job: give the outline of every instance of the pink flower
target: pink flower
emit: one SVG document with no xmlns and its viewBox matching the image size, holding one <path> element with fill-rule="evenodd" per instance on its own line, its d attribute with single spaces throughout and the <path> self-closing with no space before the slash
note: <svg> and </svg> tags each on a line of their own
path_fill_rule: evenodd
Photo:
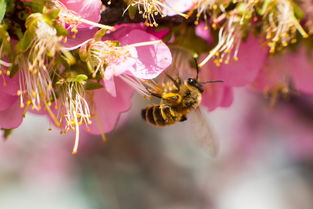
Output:
<svg viewBox="0 0 313 209">
<path fill-rule="evenodd" d="M 18 80 L 18 76 L 14 76 L 12 79 L 7 76 L 1 75 L 0 76 L 0 128 L 2 128 L 9 129 L 18 127 L 21 123 L 22 122 L 24 109 L 20 108 L 20 102 L 19 97 L 17 94 L 19 87 Z"/>
<path fill-rule="evenodd" d="M 105 39 L 120 41 L 121 45 L 114 50 L 121 50 L 120 52 L 128 56 L 124 57 L 116 52 L 107 55 L 111 57 L 102 57 L 111 60 L 107 64 L 104 74 L 105 76 L 104 81 L 105 89 L 99 89 L 94 92 L 93 100 L 90 104 L 94 104 L 94 111 L 97 118 L 93 118 L 90 128 L 91 133 L 97 133 L 97 134 L 111 131 L 115 126 L 121 113 L 126 111 L 130 108 L 131 104 L 130 98 L 133 93 L 133 89 L 122 81 L 119 77 L 125 75 L 132 77 L 135 79 L 152 79 L 156 77 L 170 65 L 172 61 L 170 50 L 168 48 L 164 43 L 158 43 L 150 45 L 145 45 L 145 43 L 157 41 L 157 38 L 143 30 L 133 29 L 123 27 L 105 37 Z M 106 41 L 102 41 L 104 44 Z"/>
<path fill-rule="evenodd" d="M 313 86 L 312 79 L 313 73 L 312 69 L 313 63 L 312 59 L 313 57 L 313 52 L 309 51 L 304 47 L 299 47 L 296 53 L 289 52 L 284 55 L 276 55 L 268 58 L 262 70 L 253 84 L 254 87 L 260 91 L 269 92 L 280 90 L 288 91 L 290 84 L 291 84 L 298 90 L 302 92 L 312 94 L 313 92 Z"/>
<path fill-rule="evenodd" d="M 62 44 L 65 48 L 65 49 L 72 50 L 77 48 L 93 37 L 98 28 L 104 28 L 110 30 L 114 27 L 98 24 L 99 20 L 100 22 L 102 4 L 100 0 L 57 0 L 55 1 L 47 1 L 46 6 L 51 9 L 56 9 L 60 10 L 58 17 L 58 23 L 67 29 L 70 33 L 67 37 Z"/>
<path fill-rule="evenodd" d="M 104 76 L 104 84 L 108 92 L 113 96 L 115 96 L 115 90 L 114 83 L 111 79 L 115 76 L 127 75 L 139 79 L 152 79 L 156 77 L 171 64 L 172 60 L 170 51 L 168 47 L 154 36 L 142 30 L 134 29 L 133 30 L 126 27 L 122 27 L 104 37 L 105 41 L 91 41 L 88 48 L 89 52 L 87 59 L 95 69 L 93 73 L 96 74 L 99 70 Z M 113 41 L 117 41 L 121 44 L 119 46 Z M 92 61 L 94 60 L 98 60 L 98 62 Z"/>
<path fill-rule="evenodd" d="M 136 62 L 128 68 L 129 73 L 137 78 L 144 79 L 152 79 L 156 77 L 172 63 L 171 53 L 169 49 L 165 44 L 161 42 L 156 44 L 144 46 L 140 46 L 140 43 L 148 42 L 157 40 L 157 38 L 150 34 L 144 31 L 140 30 L 134 30 L 118 39 L 117 40 L 124 46 L 132 46 L 137 51 L 137 55 Z"/>
</svg>

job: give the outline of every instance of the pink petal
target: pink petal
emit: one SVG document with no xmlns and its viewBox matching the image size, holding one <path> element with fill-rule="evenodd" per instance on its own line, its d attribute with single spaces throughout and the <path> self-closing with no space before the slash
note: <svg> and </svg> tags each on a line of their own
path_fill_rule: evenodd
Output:
<svg viewBox="0 0 313 209">
<path fill-rule="evenodd" d="M 19 86 L 19 75 L 17 74 L 12 78 L 11 78 L 8 76 L 0 76 L 0 92 L 2 92 L 11 95 L 17 95 L 17 91 L 18 91 L 20 87 Z"/>
<path fill-rule="evenodd" d="M 312 51 L 308 51 L 303 47 L 298 50 L 296 54 L 289 54 L 284 61 L 290 65 L 290 68 L 293 82 L 296 88 L 297 89 L 305 93 L 309 93 L 312 94 L 313 92 L 313 84 L 312 80 L 313 76 L 313 55 Z"/>
<path fill-rule="evenodd" d="M 109 36 L 108 34 L 107 36 L 111 37 L 110 40 L 118 40 L 122 38 L 127 34 L 131 32 L 133 30 L 147 30 L 147 26 L 146 26 L 142 23 L 128 23 L 130 24 L 126 24 L 114 25 L 115 30 L 113 31 L 108 31 Z"/>
<path fill-rule="evenodd" d="M 212 83 L 214 84 L 209 84 L 210 86 L 205 88 L 205 90 L 202 95 L 202 105 L 203 105 L 209 110 L 207 111 L 212 111 L 216 109 L 218 107 L 227 107 L 231 105 L 233 98 L 232 91 L 229 90 L 230 87 L 224 86 L 224 84 L 220 83 Z"/>
<path fill-rule="evenodd" d="M 171 64 L 172 60 L 171 53 L 169 49 L 164 43 L 159 43 L 161 44 L 157 44 L 146 46 L 136 47 L 138 55 L 138 60 L 133 69 L 130 71 L 135 77 L 143 79 L 151 79 L 156 77 Z M 138 30 L 132 30 L 131 32 L 119 40 L 123 45 L 135 44 L 136 43 L 151 41 L 157 40 L 157 38 L 150 34 L 144 31 Z"/>
<path fill-rule="evenodd" d="M 220 104 L 221 107 L 227 107 L 231 106 L 231 105 L 233 102 L 233 88 L 229 87 L 224 87 L 224 90 L 223 97 Z"/>
<path fill-rule="evenodd" d="M 225 83 L 230 86 L 237 86 L 237 87 L 246 85 L 254 81 L 264 64 L 265 60 L 267 56 L 267 51 L 266 47 L 262 47 L 259 41 L 251 36 L 250 36 L 246 42 L 241 43 L 238 54 L 239 60 L 237 61 L 232 60 L 229 64 L 222 64 L 220 67 L 221 74 Z"/>
<path fill-rule="evenodd" d="M 138 57 L 137 50 L 135 47 L 128 47 L 127 51 L 129 54 L 129 56 L 115 60 L 109 61 L 109 63 L 106 68 L 104 75 L 104 79 L 108 80 L 112 78 L 113 76 L 117 76 L 129 71 L 133 71 L 133 68 L 137 61 L 138 61 Z"/>
<path fill-rule="evenodd" d="M 116 88 L 114 78 L 113 76 L 111 79 L 107 80 L 104 81 L 104 85 L 106 90 L 111 96 L 116 97 Z"/>
<path fill-rule="evenodd" d="M 123 24 L 117 25 L 114 26 L 115 30 L 116 31 L 108 31 L 108 33 L 107 37 L 111 37 L 108 39 L 113 40 L 115 40 L 123 38 L 126 34 L 130 33 L 131 31 L 136 29 L 148 32 L 148 33 L 153 35 L 159 39 L 161 39 L 169 33 L 169 30 L 167 29 L 158 29 L 150 27 L 148 27 L 142 23 L 131 23 L 127 24 Z"/>
<path fill-rule="evenodd" d="M 165 37 L 165 36 L 169 34 L 170 30 L 168 29 L 160 29 L 162 30 L 157 29 L 157 30 L 154 28 L 150 27 L 145 30 L 150 34 L 154 35 L 156 38 L 161 39 Z"/>
<path fill-rule="evenodd" d="M 172 8 L 174 10 L 178 12 L 184 12 L 192 8 L 193 4 L 194 4 L 192 0 L 167 0 L 163 3 L 165 4 Z M 165 13 L 168 14 L 166 15 L 173 16 L 178 14 L 174 12 L 175 11 L 165 9 Z"/>
<path fill-rule="evenodd" d="M 19 97 L 10 95 L 2 92 L 0 90 L 0 111 L 3 111 L 7 109 L 19 99 Z"/>
<path fill-rule="evenodd" d="M 116 125 L 119 119 L 121 113 L 128 111 L 131 106 L 131 98 L 133 94 L 133 89 L 131 88 L 120 79 L 116 77 L 115 82 L 117 92 L 116 93 L 116 97 L 111 96 L 105 89 L 99 89 L 94 91 L 94 95 L 93 99 L 94 103 L 94 111 L 90 110 L 96 115 L 92 119 L 92 124 L 88 127 L 90 127 L 90 132 L 94 134 L 98 134 L 105 133 L 112 131 Z"/>
<path fill-rule="evenodd" d="M 205 84 L 204 89 L 205 89 L 202 95 L 202 105 L 203 105 L 210 111 L 212 111 L 218 107 L 227 107 L 231 105 L 233 100 L 233 95 L 232 88 L 226 85 L 224 81 L 220 83 L 213 83 Z M 208 63 L 201 69 L 199 77 L 200 77 L 200 81 L 204 81 L 223 80 L 221 76 L 221 72 L 212 62 Z"/>
<path fill-rule="evenodd" d="M 202 22 L 196 26 L 195 31 L 196 35 L 204 39 L 205 40 L 207 40 L 210 44 L 212 41 L 212 40 L 209 29 L 205 23 Z"/>
<path fill-rule="evenodd" d="M 102 4 L 100 0 L 60 0 L 69 10 L 73 10 L 74 11 L 83 18 L 94 22 L 98 23 L 101 17 L 100 11 L 101 11 Z"/>
<path fill-rule="evenodd" d="M 264 66 L 253 83 L 252 86 L 261 91 L 265 91 L 272 90 L 278 87 L 283 87 L 287 85 L 291 78 L 289 65 L 284 55 L 276 55 L 268 58 Z"/>
<path fill-rule="evenodd" d="M 73 50 L 78 48 L 83 45 L 91 39 L 92 39 L 94 35 L 98 30 L 97 28 L 90 29 L 88 28 L 80 28 L 79 30 L 78 28 L 78 33 L 75 34 L 75 37 L 73 37 L 73 33 L 69 33 L 71 34 L 67 36 L 68 38 L 66 42 L 67 43 L 61 42 L 61 43 L 65 49 L 69 50 Z"/>
<path fill-rule="evenodd" d="M 21 123 L 23 119 L 23 115 L 24 109 L 20 108 L 20 104 L 18 98 L 8 109 L 1 111 L 0 112 L 0 128 L 10 129 L 13 128 L 17 128 Z"/>
</svg>

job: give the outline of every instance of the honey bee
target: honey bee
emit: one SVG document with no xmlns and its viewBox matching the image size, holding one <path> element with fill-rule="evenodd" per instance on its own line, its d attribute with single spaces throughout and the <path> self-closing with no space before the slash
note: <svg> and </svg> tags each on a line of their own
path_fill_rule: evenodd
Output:
<svg viewBox="0 0 313 209">
<path fill-rule="evenodd" d="M 198 143 L 208 151 L 212 155 L 216 154 L 216 147 L 210 128 L 199 107 L 202 100 L 202 94 L 204 90 L 204 84 L 222 82 L 224 82 L 219 80 L 201 82 L 198 80 L 199 70 L 196 58 L 195 59 L 197 73 L 195 78 L 189 78 L 185 80 L 178 78 L 175 79 L 166 73 L 166 75 L 170 82 L 165 84 L 161 87 L 156 86 L 155 88 L 147 87 L 146 88 L 150 95 L 160 99 L 160 103 L 147 106 L 141 112 L 142 118 L 149 124 L 154 126 L 163 127 L 187 120 L 187 115 L 192 112 L 194 116 L 192 118 L 192 124 L 195 129 L 196 138 Z"/>
</svg>

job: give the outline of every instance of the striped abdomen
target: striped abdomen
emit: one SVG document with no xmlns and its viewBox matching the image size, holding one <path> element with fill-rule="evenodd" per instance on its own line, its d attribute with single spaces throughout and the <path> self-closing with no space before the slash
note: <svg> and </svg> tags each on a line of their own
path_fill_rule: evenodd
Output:
<svg viewBox="0 0 313 209">
<path fill-rule="evenodd" d="M 182 115 L 177 113 L 177 112 L 172 110 L 170 106 L 166 105 L 160 105 L 156 104 L 156 105 L 149 106 L 142 110 L 141 115 L 142 113 L 142 118 L 148 123 L 152 125 L 159 126 L 164 126 L 173 124 L 177 122 L 177 121 L 181 121 Z"/>
</svg>

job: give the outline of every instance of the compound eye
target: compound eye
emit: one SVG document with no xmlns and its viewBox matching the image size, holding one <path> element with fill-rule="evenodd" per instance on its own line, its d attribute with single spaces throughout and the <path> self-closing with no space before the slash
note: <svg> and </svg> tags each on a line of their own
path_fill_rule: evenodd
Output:
<svg viewBox="0 0 313 209">
<path fill-rule="evenodd" d="M 189 78 L 188 80 L 188 84 L 193 85 L 193 87 L 196 83 L 196 80 L 192 78 Z"/>
</svg>

